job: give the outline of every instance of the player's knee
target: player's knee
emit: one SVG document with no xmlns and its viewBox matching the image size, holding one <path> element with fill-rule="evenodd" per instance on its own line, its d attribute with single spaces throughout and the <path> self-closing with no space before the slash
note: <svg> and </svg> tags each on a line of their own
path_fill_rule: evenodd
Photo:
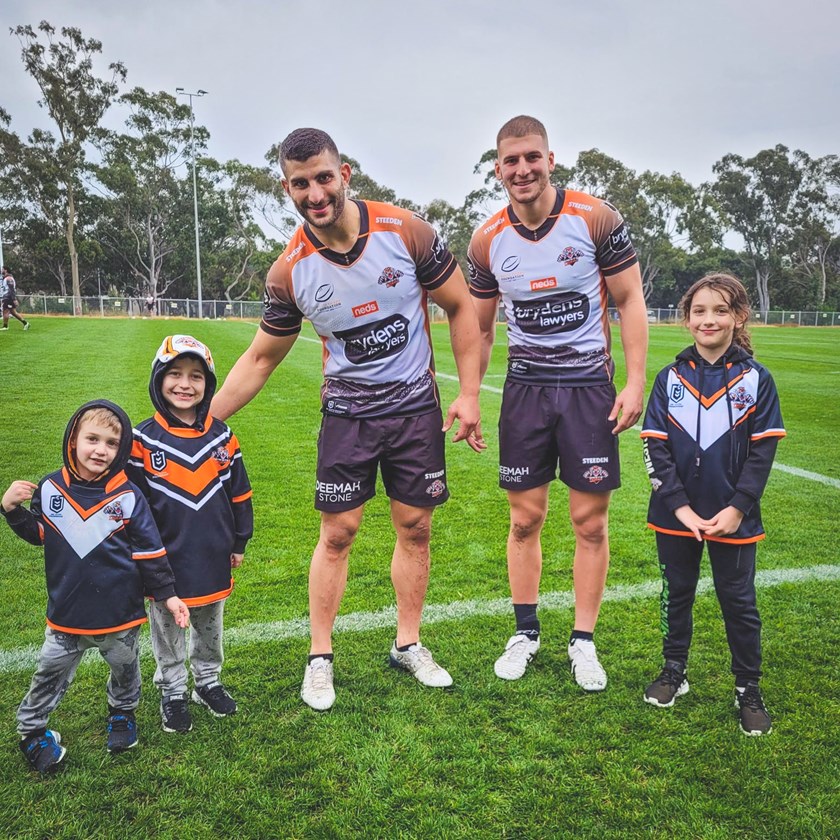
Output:
<svg viewBox="0 0 840 840">
<path fill-rule="evenodd" d="M 594 515 L 587 515 L 589 516 L 572 517 L 572 524 L 575 535 L 578 540 L 592 545 L 602 545 L 608 538 L 608 521 L 606 516 Z"/>
<path fill-rule="evenodd" d="M 511 538 L 517 542 L 526 542 L 535 537 L 539 536 L 545 520 L 545 514 L 538 511 L 521 511 L 513 514 L 511 518 L 510 532 Z"/>
<path fill-rule="evenodd" d="M 428 547 L 431 536 L 431 521 L 427 516 L 421 515 L 403 522 L 399 525 L 399 536 L 401 540 L 408 542 L 419 548 Z"/>
</svg>

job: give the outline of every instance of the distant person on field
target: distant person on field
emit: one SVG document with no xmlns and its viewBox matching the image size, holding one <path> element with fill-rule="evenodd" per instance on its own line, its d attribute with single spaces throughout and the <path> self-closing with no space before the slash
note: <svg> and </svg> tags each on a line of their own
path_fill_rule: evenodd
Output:
<svg viewBox="0 0 840 840">
<path fill-rule="evenodd" d="M 107 749 L 114 754 L 137 744 L 136 714 L 141 688 L 138 639 L 140 627 L 146 620 L 144 592 L 155 598 L 181 627 L 188 625 L 189 609 L 175 594 L 174 578 L 146 500 L 124 473 L 131 449 L 131 424 L 125 413 L 115 404 L 100 399 L 83 405 L 70 419 L 63 441 L 64 468 L 45 477 L 38 485 L 24 480 L 14 481 L 2 497 L 1 510 L 11 528 L 26 541 L 44 547 L 48 601 L 45 639 L 30 689 L 16 712 L 20 747 L 31 767 L 43 773 L 60 764 L 66 752 L 58 732 L 47 728 L 49 716 L 61 701 L 86 650 L 95 646 L 111 670 L 106 689 L 108 702 Z M 29 510 L 21 504 L 31 499 Z"/>
<path fill-rule="evenodd" d="M 550 485 L 557 476 L 568 488 L 568 507 L 575 540 L 573 567 L 575 606 L 567 653 L 575 681 L 584 691 L 604 691 L 608 677 L 598 658 L 594 637 L 609 564 L 608 512 L 612 491 L 620 486 L 618 434 L 636 424 L 643 407 L 648 326 L 638 259 L 621 213 L 608 202 L 585 193 L 555 187 L 549 179 L 556 163 L 542 122 L 525 114 L 508 120 L 498 132 L 495 171 L 511 203 L 474 231 L 469 248 L 470 287 L 482 332 L 482 375 L 486 372 L 493 348 L 499 300 L 504 305 L 507 324 L 508 364 L 499 422 L 499 485 L 508 493 L 510 528 L 507 543 L 507 565 L 516 628 L 495 664 L 495 675 L 506 680 L 520 679 L 539 649 L 541 626 L 537 611 L 542 569 L 541 534 L 548 514 Z M 620 314 L 620 333 L 627 374 L 625 387 L 616 394 L 607 303 L 610 295 Z"/>
<path fill-rule="evenodd" d="M 16 282 L 9 269 L 3 266 L 2 273 L 2 284 L 0 284 L 0 306 L 2 306 L 2 330 L 8 330 L 8 323 L 10 315 L 22 323 L 24 330 L 28 330 L 30 326 L 29 322 L 18 314 L 17 309 L 19 304 L 17 297 Z"/>
<path fill-rule="evenodd" d="M 664 666 L 658 678 L 646 688 L 644 699 L 653 706 L 668 707 L 689 690 L 686 668 L 692 633 L 692 613 L 704 543 L 708 548 L 716 593 L 722 610 L 735 680 L 735 698 L 742 732 L 750 736 L 771 732 L 771 720 L 758 689 L 761 672 L 760 622 L 755 591 L 756 543 L 765 538 L 759 503 L 770 473 L 779 439 L 785 435 L 775 383 L 768 370 L 754 360 L 747 328 L 751 309 L 742 282 L 727 274 L 711 274 L 694 283 L 677 306 L 695 342 L 658 374 L 650 396 L 641 434 L 652 489 L 648 517 L 649 527 L 655 530 L 663 586 L 661 597 Z"/>
<path fill-rule="evenodd" d="M 149 294 L 145 301 L 145 305 L 147 312 L 147 317 L 153 317 L 154 313 L 155 305 L 155 298 L 153 294 Z"/>
<path fill-rule="evenodd" d="M 223 614 L 225 602 L 233 587 L 231 570 L 242 565 L 245 547 L 253 532 L 252 493 L 237 440 L 227 425 L 211 417 L 208 410 L 216 387 L 215 366 L 209 348 L 188 334 L 165 337 L 153 360 L 149 390 L 156 414 L 136 427 L 129 476 L 140 486 L 149 501 L 175 575 L 177 590 L 192 610 L 188 654 L 186 633 L 157 601 L 150 604 L 151 641 L 157 664 L 154 680 L 161 693 L 162 726 L 165 732 L 187 732 L 193 727 L 189 706 L 187 657 L 193 677 L 192 700 L 204 706 L 217 718 L 234 714 L 238 706 L 220 680 L 223 661 Z"/>
<path fill-rule="evenodd" d="M 307 317 L 323 342 L 322 424 L 319 438 L 315 506 L 321 513 L 320 538 L 310 565 L 309 588 L 311 647 L 301 691 L 302 700 L 316 710 L 327 710 L 334 704 L 332 630 L 347 581 L 348 556 L 360 526 L 366 502 L 373 497 L 380 468 L 397 540 L 391 560 L 391 576 L 397 599 L 397 629 L 389 661 L 428 687 L 448 687 L 453 679 L 420 641 L 421 615 L 429 579 L 432 510 L 448 499 L 443 434 L 459 419 L 454 441 L 465 439 L 478 451 L 485 446 L 478 436 L 478 328 L 464 279 L 455 259 L 430 224 L 416 214 L 393 205 L 350 199 L 351 166 L 342 162 L 333 140 L 322 130 L 303 128 L 292 132 L 280 145 L 284 187 L 304 221 L 267 274 L 265 314 L 252 344 L 234 365 L 212 407 L 225 419 L 252 400 L 291 349 Z M 452 349 L 461 389 L 443 421 L 429 335 L 427 294 L 448 313 Z"/>
</svg>

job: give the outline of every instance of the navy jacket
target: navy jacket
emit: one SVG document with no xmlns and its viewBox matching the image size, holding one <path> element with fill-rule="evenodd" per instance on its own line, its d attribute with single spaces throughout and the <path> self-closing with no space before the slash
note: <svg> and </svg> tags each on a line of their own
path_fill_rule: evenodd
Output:
<svg viewBox="0 0 840 840">
<path fill-rule="evenodd" d="M 674 363 L 658 373 L 646 409 L 642 433 L 646 465 L 652 486 L 647 525 L 660 532 L 694 538 L 690 531 L 675 517 L 673 511 L 687 503 L 702 518 L 710 518 L 730 504 L 745 514 L 738 531 L 731 535 L 705 539 L 733 543 L 754 542 L 764 538 L 759 501 L 767 482 L 778 442 L 785 434 L 776 388 L 770 373 L 738 345 L 733 344 L 713 366 L 702 358 L 693 345 L 680 353 Z"/>
<path fill-rule="evenodd" d="M 205 394 L 193 426 L 188 426 L 173 415 L 161 393 L 162 380 L 167 366 L 155 361 L 150 382 L 150 394 L 157 413 L 134 429 L 134 442 L 128 473 L 146 495 L 162 537 L 175 577 L 179 596 L 191 607 L 206 604 L 226 598 L 233 589 L 230 560 L 231 553 L 243 553 L 253 531 L 252 491 L 244 465 L 237 438 L 226 424 L 209 416 L 209 408 L 217 378 L 205 362 Z"/>
<path fill-rule="evenodd" d="M 64 468 L 47 476 L 39 483 L 28 510 L 21 506 L 3 514 L 15 533 L 32 544 L 44 546 L 46 578 L 48 598 L 47 622 L 54 630 L 85 635 L 95 635 L 122 630 L 146 622 L 144 592 L 161 601 L 175 595 L 174 578 L 148 504 L 139 489 L 128 480 L 124 471 L 131 448 L 131 423 L 121 408 L 104 399 L 84 404 L 72 417 L 64 436 Z M 107 472 L 94 481 L 85 481 L 78 475 L 70 442 L 82 412 L 95 407 L 108 408 L 120 418 L 123 429 L 118 453 Z"/>
</svg>

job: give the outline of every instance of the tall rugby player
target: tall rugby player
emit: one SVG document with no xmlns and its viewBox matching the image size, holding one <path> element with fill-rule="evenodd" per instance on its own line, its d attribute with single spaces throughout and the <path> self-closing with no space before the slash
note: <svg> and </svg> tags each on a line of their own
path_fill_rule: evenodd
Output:
<svg viewBox="0 0 840 840">
<path fill-rule="evenodd" d="M 230 373 L 212 405 L 212 415 L 225 419 L 255 397 L 294 344 L 305 317 L 322 339 L 324 351 L 323 419 L 319 438 L 315 505 L 321 514 L 320 538 L 312 557 L 309 579 L 311 650 L 302 685 L 301 698 L 314 709 L 325 710 L 334 704 L 332 630 L 346 584 L 349 552 L 359 528 L 365 503 L 374 495 L 378 468 L 381 472 L 397 537 L 390 568 L 397 601 L 397 630 L 389 662 L 408 671 L 426 686 L 447 687 L 453 680 L 420 642 L 420 620 L 429 577 L 429 542 L 433 509 L 448 498 L 444 456 L 444 432 L 459 420 L 453 441 L 466 440 L 476 452 L 484 448 L 479 425 L 479 329 L 465 279 L 455 260 L 428 223 L 411 212 L 391 205 L 348 198 L 351 168 L 341 161 L 334 141 L 321 130 L 304 128 L 293 131 L 282 143 L 280 154 L 284 188 L 304 220 L 268 273 L 265 312 L 256 337 Z M 461 390 L 443 422 L 428 332 L 427 295 L 446 311 Z"/>
<path fill-rule="evenodd" d="M 498 299 L 505 307 L 508 341 L 508 368 L 500 419 L 500 486 L 507 491 L 511 517 L 506 556 L 517 629 L 494 667 L 499 678 L 519 680 L 541 645 L 537 606 L 542 565 L 541 532 L 547 515 L 549 483 L 557 476 L 569 489 L 569 510 L 575 538 L 574 564 L 575 622 L 567 650 L 576 682 L 586 691 L 604 690 L 608 678 L 598 659 L 593 637 L 609 564 L 608 509 L 611 491 L 619 487 L 618 434 L 637 423 L 643 404 L 647 342 L 647 318 L 637 257 L 620 213 L 611 204 L 590 195 L 553 186 L 549 179 L 555 163 L 542 122 L 522 115 L 507 122 L 498 133 L 495 172 L 507 191 L 510 204 L 477 228 L 470 243 L 470 283 L 482 335 L 482 377 L 486 371 L 493 345 Z M 627 375 L 626 386 L 616 396 L 607 304 L 610 295 L 618 308 Z"/>
</svg>

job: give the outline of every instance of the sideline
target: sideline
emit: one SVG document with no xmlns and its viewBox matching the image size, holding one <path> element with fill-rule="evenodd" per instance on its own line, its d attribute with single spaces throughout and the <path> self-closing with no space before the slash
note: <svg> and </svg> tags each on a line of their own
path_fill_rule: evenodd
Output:
<svg viewBox="0 0 840 840">
<path fill-rule="evenodd" d="M 226 629 L 225 640 L 228 647 L 264 642 L 270 643 L 288 639 L 309 639 L 309 621 L 301 618 L 283 621 L 247 624 Z M 477 617 L 500 616 L 511 617 L 511 602 L 510 598 L 456 601 L 446 604 L 430 604 L 424 608 L 422 620 L 424 625 L 446 621 L 459 621 Z M 818 581 L 840 581 L 840 565 L 815 565 L 806 567 L 761 570 L 756 573 L 755 586 L 761 590 L 785 584 L 794 584 Z M 338 616 L 334 629 L 338 633 L 353 633 L 392 628 L 396 625 L 396 606 L 389 606 L 378 611 L 350 613 Z M 609 586 L 604 593 L 603 601 L 624 602 L 658 596 L 661 585 L 660 579 L 635 584 Z M 0 673 L 8 673 L 35 668 L 40 647 L 35 645 L 11 650 L 0 650 Z M 544 592 L 540 598 L 540 610 L 557 611 L 571 608 L 574 603 L 573 591 Z M 711 577 L 702 577 L 699 582 L 697 591 L 700 596 L 713 592 L 713 583 Z M 153 656 L 147 635 L 141 637 L 141 655 L 145 660 Z M 100 660 L 92 648 L 82 658 L 81 667 Z"/>
</svg>

